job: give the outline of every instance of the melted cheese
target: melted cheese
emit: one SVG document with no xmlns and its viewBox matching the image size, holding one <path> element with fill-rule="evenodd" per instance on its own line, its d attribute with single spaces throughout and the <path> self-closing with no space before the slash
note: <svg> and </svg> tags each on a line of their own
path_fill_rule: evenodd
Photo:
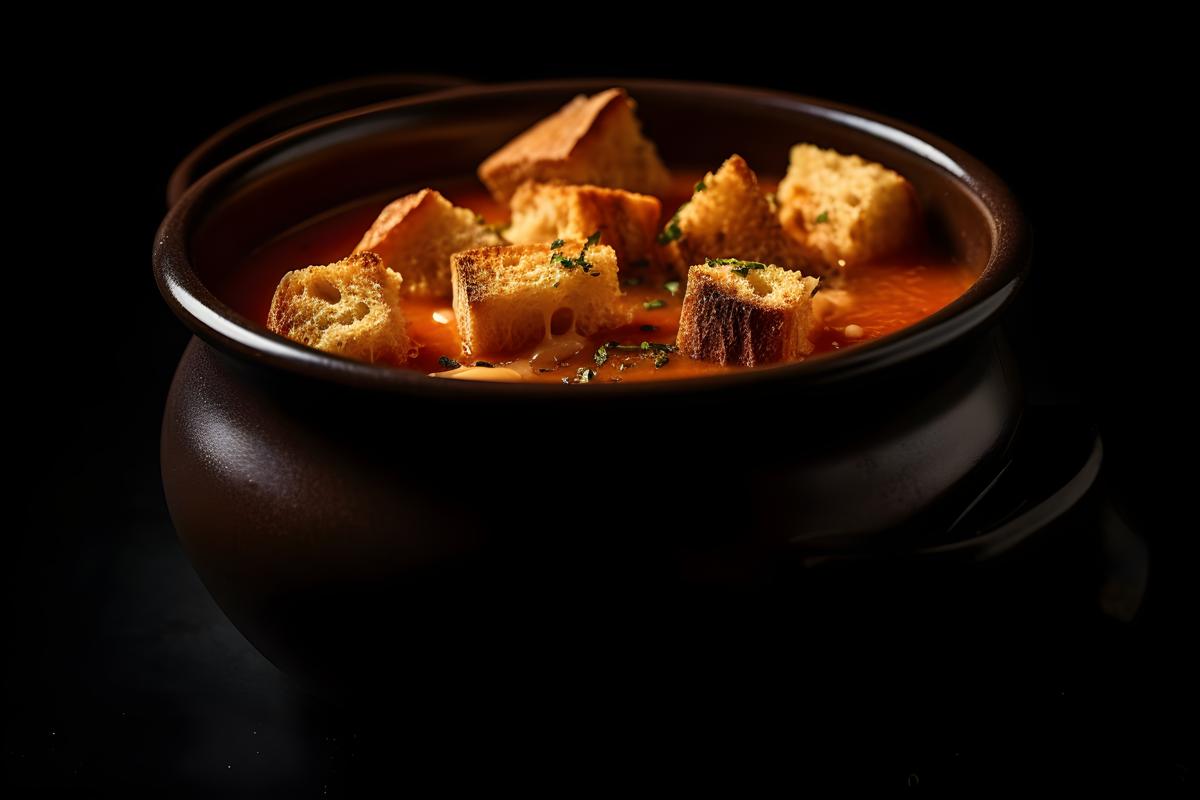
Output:
<svg viewBox="0 0 1200 800">
<path fill-rule="evenodd" d="M 441 372 L 429 373 L 430 377 L 491 382 L 501 382 L 522 381 L 522 376 L 516 371 L 506 367 L 461 366 L 457 368 Z"/>
</svg>

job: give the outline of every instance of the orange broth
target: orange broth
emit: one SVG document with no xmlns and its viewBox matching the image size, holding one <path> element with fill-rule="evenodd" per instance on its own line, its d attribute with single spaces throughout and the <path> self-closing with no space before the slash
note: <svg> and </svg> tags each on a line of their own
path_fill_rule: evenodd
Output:
<svg viewBox="0 0 1200 800">
<path fill-rule="evenodd" d="M 961 295 L 977 277 L 970 269 L 928 252 L 920 252 L 848 268 L 838 287 L 846 291 L 850 300 L 825 317 L 809 337 L 815 346 L 811 359 L 884 336 L 929 316 Z M 612 341 L 633 345 L 645 342 L 674 344 L 684 290 L 672 295 L 663 285 L 674 277 L 659 268 L 618 265 L 625 302 L 634 310 L 631 325 L 586 337 L 588 345 L 550 371 L 523 370 L 525 380 L 556 383 L 575 379 L 578 368 L 587 367 L 597 371 L 594 380 L 630 382 L 683 378 L 748 368 L 693 360 L 679 352 L 670 353 L 668 364 L 655 368 L 653 351 L 615 350 L 603 366 L 597 367 L 593 357 L 597 347 Z M 375 198 L 315 218 L 279 237 L 252 253 L 216 287 L 217 293 L 242 314 L 265 323 L 275 287 L 285 272 L 311 265 L 333 263 L 349 254 L 390 198 Z M 402 303 L 410 337 L 421 347 L 417 356 L 402 368 L 427 373 L 443 371 L 438 359 L 444 355 L 468 365 L 483 359 L 498 366 L 527 362 L 533 352 L 463 355 L 450 297 L 434 299 L 405 298 Z M 452 202 L 481 214 L 490 224 L 507 221 L 507 208 L 496 203 L 475 181 L 459 181 L 436 187 Z M 663 199 L 663 225 L 689 196 L 700 175 L 675 175 L 671 193 Z M 847 325 L 858 325 L 862 335 L 851 339 L 844 334 Z M 647 311 L 644 301 L 663 300 L 666 305 Z M 774 181 L 759 180 L 764 191 L 774 191 Z"/>
</svg>

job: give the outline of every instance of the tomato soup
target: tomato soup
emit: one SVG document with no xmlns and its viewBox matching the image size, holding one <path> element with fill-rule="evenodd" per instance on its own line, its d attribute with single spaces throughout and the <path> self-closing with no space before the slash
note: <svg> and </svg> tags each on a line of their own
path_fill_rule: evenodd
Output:
<svg viewBox="0 0 1200 800">
<path fill-rule="evenodd" d="M 587 337 L 579 352 L 561 359 L 553 369 L 529 369 L 532 352 L 463 354 L 450 298 L 405 298 L 402 303 L 410 337 L 420 347 L 417 356 L 400 368 L 433 374 L 447 369 L 445 358 L 469 364 L 481 359 L 496 366 L 518 367 L 522 380 L 558 383 L 576 382 L 579 369 L 593 370 L 590 381 L 629 382 L 685 378 L 751 368 L 695 360 L 665 347 L 675 342 L 684 290 L 682 282 L 660 267 L 619 264 L 623 300 L 633 311 L 631 324 Z M 824 290 L 832 298 L 810 336 L 815 349 L 807 358 L 823 357 L 893 333 L 936 312 L 962 294 L 977 277 L 971 269 L 930 252 L 915 252 L 873 263 L 855 265 L 833 280 L 823 280 L 814 303 Z M 337 261 L 350 253 L 391 196 L 371 199 L 315 218 L 261 247 L 227 275 L 216 291 L 246 317 L 265 322 L 278 280 L 290 270 Z M 482 215 L 489 223 L 506 223 L 508 209 L 496 203 L 477 182 L 463 180 L 438 186 L 448 200 Z M 664 223 L 690 195 L 699 175 L 675 174 L 671 193 L 663 198 Z M 759 180 L 764 191 L 773 191 L 774 181 Z M 595 355 L 601 346 L 606 346 L 603 359 Z"/>
</svg>

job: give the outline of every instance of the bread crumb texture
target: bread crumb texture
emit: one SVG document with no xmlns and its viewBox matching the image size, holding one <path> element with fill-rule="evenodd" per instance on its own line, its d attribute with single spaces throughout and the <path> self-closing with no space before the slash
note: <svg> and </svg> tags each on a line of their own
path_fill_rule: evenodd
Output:
<svg viewBox="0 0 1200 800">
<path fill-rule="evenodd" d="M 653 143 L 643 136 L 640 123 L 635 114 L 636 104 L 623 89 L 613 88 L 589 97 L 578 95 L 558 111 L 519 135 L 484 161 L 478 169 L 479 177 L 498 201 L 507 202 L 519 186 L 527 180 L 578 185 L 585 184 L 625 189 L 643 194 L 660 195 L 669 186 L 669 176 Z"/>
<path fill-rule="evenodd" d="M 797 269 L 807 267 L 799 246 L 784 232 L 774 211 L 761 191 L 755 174 L 741 156 L 734 154 L 724 162 L 718 171 L 706 174 L 691 198 L 668 226 L 668 236 L 672 225 L 678 225 L 678 236 L 668 244 L 668 260 L 680 275 L 685 275 L 690 265 L 702 263 L 707 259 L 735 258 Z"/>
<path fill-rule="evenodd" d="M 333 264 L 308 267 L 286 273 L 277 286 L 268 315 L 267 326 L 272 331 L 293 340 L 317 349 L 365 362 L 402 365 L 417 351 L 407 334 L 406 321 L 400 307 L 401 276 L 385 267 L 380 256 L 370 251 L 355 254 Z"/>
<path fill-rule="evenodd" d="M 797 359 L 812 352 L 813 346 L 808 337 L 814 323 L 812 297 L 819 280 L 773 265 L 752 267 L 714 264 L 690 266 L 677 339 L 678 348 L 690 358 L 726 364 L 757 365 Z"/>
<path fill-rule="evenodd" d="M 553 333 L 562 333 L 572 329 L 585 336 L 629 323 L 632 313 L 623 301 L 619 287 L 617 261 L 613 248 L 600 244 L 586 249 L 585 258 L 590 268 L 585 272 L 581 266 L 565 268 L 551 258 L 554 252 L 575 259 L 584 249 L 584 240 L 569 240 L 555 250 L 548 244 L 479 248 L 455 254 L 452 259 L 453 303 L 464 352 L 470 354 L 500 355 L 533 346 Z"/>
<path fill-rule="evenodd" d="M 557 185 L 530 181 L 521 185 L 511 199 L 512 223 L 506 231 L 507 238 L 515 244 L 545 243 L 558 239 L 570 240 L 585 239 L 597 231 L 601 233 L 601 242 L 614 248 L 619 265 L 654 258 L 657 250 L 656 239 L 662 204 L 657 198 L 624 190 L 587 185 Z"/>
<path fill-rule="evenodd" d="M 448 297 L 451 291 L 450 270 L 450 256 L 455 252 L 477 247 L 503 244 L 504 240 L 490 228 L 471 210 L 455 206 L 437 191 L 427 188 L 396 200 L 386 206 L 355 248 L 356 253 L 370 251 L 378 254 L 386 267 L 401 274 L 404 280 L 402 290 L 406 295 L 426 297 Z"/>
<path fill-rule="evenodd" d="M 804 252 L 822 271 L 872 260 L 895 253 L 911 244 L 921 230 L 919 209 L 914 188 L 904 177 L 880 164 L 809 144 L 797 144 L 791 148 L 788 172 L 778 187 L 779 218 L 786 232 L 799 243 Z"/>
</svg>

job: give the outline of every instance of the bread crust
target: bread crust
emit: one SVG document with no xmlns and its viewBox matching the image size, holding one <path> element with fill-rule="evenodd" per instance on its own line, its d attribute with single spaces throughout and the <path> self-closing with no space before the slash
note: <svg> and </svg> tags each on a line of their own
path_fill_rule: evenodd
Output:
<svg viewBox="0 0 1200 800">
<path fill-rule="evenodd" d="M 811 296 L 818 284 L 816 279 L 774 267 L 748 271 L 746 276 L 737 275 L 727 266 L 694 265 L 690 269 L 681 314 L 677 343 L 681 352 L 693 359 L 748 366 L 796 360 L 810 353 L 814 347 L 808 338 L 814 323 Z"/>
<path fill-rule="evenodd" d="M 498 201 L 507 202 L 518 187 L 527 180 L 553 183 L 584 184 L 621 188 L 645 194 L 657 195 L 665 191 L 669 183 L 669 175 L 659 158 L 653 143 L 643 136 L 634 111 L 636 105 L 623 88 L 612 88 L 589 97 L 580 94 L 555 113 L 537 123 L 487 158 L 478 169 L 479 177 Z"/>
<path fill-rule="evenodd" d="M 387 205 L 361 239 L 353 252 L 375 252 L 381 257 L 385 266 L 404 276 L 403 293 L 408 296 L 447 297 L 451 294 L 450 257 L 454 252 L 475 247 L 504 244 L 504 239 L 480 221 L 475 213 L 467 209 L 455 206 L 436 190 L 426 188 L 396 200 Z"/>
<path fill-rule="evenodd" d="M 551 335 L 552 319 L 563 309 L 569 310 L 570 327 L 583 335 L 627 324 L 632 312 L 622 301 L 615 253 L 611 247 L 596 244 L 586 250 L 587 272 L 578 266 L 564 268 L 551 259 L 554 251 L 573 258 L 584 249 L 585 241 L 573 240 L 555 249 L 546 244 L 487 247 L 456 253 L 452 259 L 453 303 L 464 353 L 496 355 L 512 353 L 534 345 Z"/>
<path fill-rule="evenodd" d="M 678 226 L 678 237 L 666 246 L 667 260 L 682 277 L 690 265 L 701 264 L 707 259 L 734 258 L 771 264 L 790 269 L 808 269 L 807 260 L 798 246 L 784 231 L 776 214 L 759 188 L 757 177 L 740 155 L 733 154 L 714 172 L 707 173 L 690 199 L 679 211 L 668 227 L 668 236 L 673 225 Z"/>
</svg>

